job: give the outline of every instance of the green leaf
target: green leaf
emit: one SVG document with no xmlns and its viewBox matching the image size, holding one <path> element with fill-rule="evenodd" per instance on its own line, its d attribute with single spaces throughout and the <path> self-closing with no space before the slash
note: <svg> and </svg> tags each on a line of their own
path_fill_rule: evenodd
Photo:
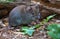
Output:
<svg viewBox="0 0 60 39">
<path fill-rule="evenodd" d="M 60 24 L 50 24 L 50 26 L 49 24 L 47 28 L 48 32 L 47 31 L 48 35 L 54 39 L 60 39 Z"/>
<path fill-rule="evenodd" d="M 56 39 L 56 36 L 58 35 L 54 34 L 55 33 L 50 31 L 49 30 L 48 35 L 54 39 Z"/>
<path fill-rule="evenodd" d="M 42 25 L 38 24 L 36 25 L 35 25 L 29 28 L 31 29 L 35 29 L 40 27 Z"/>
<path fill-rule="evenodd" d="M 60 24 L 58 24 L 57 27 L 60 28 Z"/>
<path fill-rule="evenodd" d="M 57 24 L 51 24 L 50 25 L 49 24 L 47 28 L 48 30 L 57 29 Z"/>
<path fill-rule="evenodd" d="M 59 39 L 60 39 L 60 33 L 58 33 L 56 37 Z"/>
<path fill-rule="evenodd" d="M 14 2 L 14 0 L 0 0 L 0 3 L 7 3 Z"/>
<path fill-rule="evenodd" d="M 46 24 L 49 20 L 55 16 L 56 14 L 48 16 L 45 20 L 44 18 L 43 21 L 39 24 L 43 25 Z"/>
<path fill-rule="evenodd" d="M 42 25 L 38 24 L 30 27 L 25 26 L 21 28 L 21 31 L 25 34 L 30 35 L 28 36 L 32 36 L 36 28 L 38 28 Z"/>
<path fill-rule="evenodd" d="M 49 16 L 45 19 L 48 21 L 56 15 L 55 13 L 54 15 Z"/>
<path fill-rule="evenodd" d="M 26 27 L 22 27 L 22 29 L 23 31 L 30 28 Z"/>
<path fill-rule="evenodd" d="M 26 34 L 29 34 L 27 35 L 32 36 L 35 30 L 31 29 L 27 29 L 29 30 L 26 30 Z"/>
<path fill-rule="evenodd" d="M 26 34 L 30 36 L 32 36 L 35 30 L 28 27 L 22 27 L 22 29 L 21 30 Z"/>
</svg>

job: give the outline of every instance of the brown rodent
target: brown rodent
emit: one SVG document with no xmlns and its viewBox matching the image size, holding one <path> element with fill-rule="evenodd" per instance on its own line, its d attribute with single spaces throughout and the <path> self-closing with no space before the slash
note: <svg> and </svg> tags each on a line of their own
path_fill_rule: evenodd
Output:
<svg viewBox="0 0 60 39">
<path fill-rule="evenodd" d="M 29 6 L 25 5 L 21 5 L 19 6 L 18 6 L 13 9 L 12 10 L 9 15 L 9 25 L 12 26 L 17 26 L 21 24 L 28 24 L 32 22 L 32 21 L 36 21 L 38 18 L 39 20 L 41 15 L 40 14 L 39 5 L 27 5 Z"/>
</svg>

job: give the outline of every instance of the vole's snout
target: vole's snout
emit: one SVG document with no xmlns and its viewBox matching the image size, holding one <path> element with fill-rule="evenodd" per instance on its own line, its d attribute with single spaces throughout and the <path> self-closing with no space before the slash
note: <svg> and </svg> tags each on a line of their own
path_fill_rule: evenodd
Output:
<svg viewBox="0 0 60 39">
<path fill-rule="evenodd" d="M 36 16 L 35 17 L 36 19 L 40 19 L 41 17 L 40 13 Z"/>
<path fill-rule="evenodd" d="M 38 19 L 42 18 L 41 17 L 40 12 L 38 15 Z"/>
</svg>

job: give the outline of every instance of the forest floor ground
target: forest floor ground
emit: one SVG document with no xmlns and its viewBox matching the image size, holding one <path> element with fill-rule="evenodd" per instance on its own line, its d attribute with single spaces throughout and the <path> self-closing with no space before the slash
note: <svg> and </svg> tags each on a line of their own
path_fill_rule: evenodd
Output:
<svg viewBox="0 0 60 39">
<path fill-rule="evenodd" d="M 47 31 L 46 28 L 48 24 L 50 24 L 55 23 L 60 24 L 59 16 L 58 18 L 54 18 L 52 19 L 47 23 L 36 29 L 36 30 L 33 35 L 34 36 L 29 37 L 31 36 L 25 35 L 24 35 L 20 32 L 15 32 L 15 30 L 5 30 L 5 26 L 4 28 L 0 28 L 0 39 L 50 39 L 52 38 L 47 35 Z M 5 24 L 7 24 L 6 22 Z M 0 20 L 0 22 L 1 22 L 1 21 Z"/>
</svg>

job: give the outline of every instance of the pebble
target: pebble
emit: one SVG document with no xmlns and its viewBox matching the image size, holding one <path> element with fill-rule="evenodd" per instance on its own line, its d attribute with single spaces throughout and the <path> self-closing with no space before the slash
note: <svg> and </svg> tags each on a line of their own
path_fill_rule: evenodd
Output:
<svg viewBox="0 0 60 39">
<path fill-rule="evenodd" d="M 45 38 L 48 36 L 44 35 Z"/>
<path fill-rule="evenodd" d="M 17 32 L 21 31 L 19 30 L 21 29 L 16 29 Z"/>
<path fill-rule="evenodd" d="M 60 20 L 56 20 L 57 23 L 60 23 Z"/>
<path fill-rule="evenodd" d="M 4 24 L 3 23 L 1 19 L 0 21 L 0 25 L 3 27 L 7 26 Z"/>
</svg>

